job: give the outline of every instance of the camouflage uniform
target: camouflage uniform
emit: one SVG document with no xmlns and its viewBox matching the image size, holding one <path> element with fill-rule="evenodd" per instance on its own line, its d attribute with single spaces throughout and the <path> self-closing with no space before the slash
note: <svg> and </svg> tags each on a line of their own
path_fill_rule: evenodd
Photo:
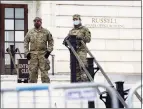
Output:
<svg viewBox="0 0 143 109">
<path fill-rule="evenodd" d="M 89 29 L 84 26 L 80 25 L 82 26 L 80 26 L 76 28 L 72 28 L 74 29 L 70 30 L 68 36 L 72 35 L 81 36 L 82 36 L 82 38 L 85 44 L 90 42 L 91 40 L 91 34 L 89 30 Z M 80 82 L 83 81 L 84 82 L 89 81 L 85 73 L 80 67 L 78 63 L 77 62 L 76 71 L 76 81 Z M 87 58 L 86 60 L 87 56 L 87 52 L 82 44 L 81 45 L 77 45 L 77 53 L 82 61 L 87 68 Z M 73 19 L 76 18 L 80 18 L 80 15 L 76 14 L 74 16 L 73 14 Z"/>
<path fill-rule="evenodd" d="M 29 83 L 37 83 L 38 75 L 38 68 L 40 68 L 41 72 L 41 77 L 42 83 L 50 83 L 50 79 L 48 75 L 48 70 L 50 70 L 50 61 L 44 57 L 47 50 L 50 52 L 54 51 L 53 50 L 53 46 L 54 42 L 51 34 L 47 29 L 43 28 L 39 29 L 41 30 L 37 30 L 34 28 L 30 30 L 26 35 L 24 41 L 24 46 L 25 54 L 28 55 L 26 54 L 30 53 L 31 59 L 29 61 Z M 48 49 L 47 46 L 47 40 L 48 42 Z M 29 48 L 29 42 L 30 44 L 30 51 Z"/>
</svg>

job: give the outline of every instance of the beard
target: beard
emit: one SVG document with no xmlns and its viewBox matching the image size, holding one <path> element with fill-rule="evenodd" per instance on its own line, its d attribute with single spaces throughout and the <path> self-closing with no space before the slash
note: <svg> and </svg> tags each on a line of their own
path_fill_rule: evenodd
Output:
<svg viewBox="0 0 143 109">
<path fill-rule="evenodd" d="M 36 23 L 34 24 L 35 28 L 37 28 L 38 29 L 41 25 L 42 24 Z"/>
</svg>

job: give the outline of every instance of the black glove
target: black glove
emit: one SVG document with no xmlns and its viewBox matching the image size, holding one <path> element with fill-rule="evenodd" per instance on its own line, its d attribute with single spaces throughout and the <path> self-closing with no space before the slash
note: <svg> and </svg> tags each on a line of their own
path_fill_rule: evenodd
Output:
<svg viewBox="0 0 143 109">
<path fill-rule="evenodd" d="M 29 52 L 26 57 L 27 57 L 28 60 L 32 59 L 31 58 L 31 54 Z"/>
<path fill-rule="evenodd" d="M 47 51 L 45 55 L 45 58 L 48 58 L 51 52 Z"/>
<path fill-rule="evenodd" d="M 63 42 L 63 45 L 68 46 L 67 42 L 66 41 L 65 39 Z"/>
<path fill-rule="evenodd" d="M 64 39 L 63 44 L 63 45 L 67 46 L 68 45 L 66 41 L 67 40 L 69 40 L 70 36 L 68 36 Z"/>
</svg>

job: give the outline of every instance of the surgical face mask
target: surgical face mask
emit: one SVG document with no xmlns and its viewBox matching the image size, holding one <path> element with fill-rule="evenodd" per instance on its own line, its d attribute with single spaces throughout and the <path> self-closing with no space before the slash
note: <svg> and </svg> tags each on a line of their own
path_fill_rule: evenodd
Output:
<svg viewBox="0 0 143 109">
<path fill-rule="evenodd" d="M 73 21 L 74 25 L 79 25 L 80 24 L 80 20 L 77 20 Z"/>
</svg>

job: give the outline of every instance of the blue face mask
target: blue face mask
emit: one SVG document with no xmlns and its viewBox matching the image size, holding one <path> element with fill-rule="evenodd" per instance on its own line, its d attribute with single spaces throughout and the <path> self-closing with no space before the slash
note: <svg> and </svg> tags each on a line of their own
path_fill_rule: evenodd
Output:
<svg viewBox="0 0 143 109">
<path fill-rule="evenodd" d="M 74 22 L 73 20 L 74 25 L 79 25 L 80 23 L 80 21 L 79 20 L 75 20 Z"/>
</svg>

